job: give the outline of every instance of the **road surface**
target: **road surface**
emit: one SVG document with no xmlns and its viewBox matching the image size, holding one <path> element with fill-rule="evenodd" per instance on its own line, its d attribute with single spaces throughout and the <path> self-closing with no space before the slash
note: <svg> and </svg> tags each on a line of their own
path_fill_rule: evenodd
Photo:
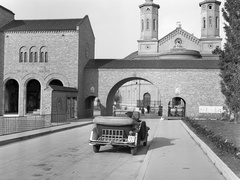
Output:
<svg viewBox="0 0 240 180">
<path fill-rule="evenodd" d="M 136 179 L 139 170 L 149 147 L 149 146 L 139 148 L 138 152 L 136 156 L 132 156 L 129 149 L 123 148 L 112 148 L 111 146 L 101 147 L 100 153 L 94 153 L 91 146 L 89 146 L 88 142 L 91 130 L 94 125 L 90 125 L 73 129 L 47 135 L 3 146 L 0 147 L 0 180 L 15 179 L 21 180 L 50 179 L 48 180 L 61 179 L 65 180 L 74 179 L 79 180 L 81 179 L 86 180 L 95 179 L 99 180 L 114 179 L 127 179 L 131 180 Z M 156 129 L 156 125 L 159 120 L 147 120 L 147 125 L 151 127 L 149 140 L 153 139 L 153 134 Z"/>
</svg>

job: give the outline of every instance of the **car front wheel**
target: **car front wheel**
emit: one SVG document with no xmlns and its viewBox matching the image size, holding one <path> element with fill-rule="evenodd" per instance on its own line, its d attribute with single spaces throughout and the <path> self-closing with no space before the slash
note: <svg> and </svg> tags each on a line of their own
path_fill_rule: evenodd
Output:
<svg viewBox="0 0 240 180">
<path fill-rule="evenodd" d="M 131 153 L 132 155 L 136 155 L 137 153 L 137 147 L 132 147 L 131 149 Z"/>
<path fill-rule="evenodd" d="M 96 153 L 98 153 L 100 149 L 100 146 L 98 145 L 93 145 L 93 151 Z"/>
</svg>

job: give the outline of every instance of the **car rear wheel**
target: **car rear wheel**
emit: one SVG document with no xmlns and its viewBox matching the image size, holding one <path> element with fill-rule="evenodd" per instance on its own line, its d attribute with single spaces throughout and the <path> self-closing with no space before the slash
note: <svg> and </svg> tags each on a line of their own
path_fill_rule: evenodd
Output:
<svg viewBox="0 0 240 180">
<path fill-rule="evenodd" d="M 137 147 L 132 147 L 131 149 L 131 153 L 132 155 L 136 155 L 137 153 Z"/>
<path fill-rule="evenodd" d="M 148 136 L 146 136 L 146 138 L 144 142 L 143 141 L 143 146 L 147 146 L 147 142 Z"/>
<path fill-rule="evenodd" d="M 93 151 L 96 153 L 98 153 L 100 149 L 100 145 L 93 145 Z"/>
</svg>

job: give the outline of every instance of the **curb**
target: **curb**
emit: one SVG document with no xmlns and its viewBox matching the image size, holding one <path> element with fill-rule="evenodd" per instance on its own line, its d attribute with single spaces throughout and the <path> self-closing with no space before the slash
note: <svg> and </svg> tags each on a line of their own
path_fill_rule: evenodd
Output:
<svg viewBox="0 0 240 180">
<path fill-rule="evenodd" d="M 56 129 L 43 129 L 43 131 L 42 132 L 34 133 L 34 131 L 40 131 L 38 130 L 40 129 L 36 130 L 29 131 L 30 134 L 28 134 L 21 136 L 0 141 L 0 146 L 6 145 L 12 143 L 19 141 L 25 140 L 41 136 L 47 135 L 49 134 L 58 132 L 67 130 L 80 127 L 92 124 L 92 122 L 88 122 L 81 124 L 77 125 L 69 126 Z M 26 132 L 27 131 L 23 132 L 26 133 Z"/>
<path fill-rule="evenodd" d="M 226 179 L 227 180 L 239 180 L 239 179 L 233 172 L 218 156 L 195 134 L 194 134 L 182 120 L 180 120 L 181 125 L 182 125 L 187 132 L 193 139 L 201 148 L 207 155 L 210 159 L 212 162 Z"/>
</svg>

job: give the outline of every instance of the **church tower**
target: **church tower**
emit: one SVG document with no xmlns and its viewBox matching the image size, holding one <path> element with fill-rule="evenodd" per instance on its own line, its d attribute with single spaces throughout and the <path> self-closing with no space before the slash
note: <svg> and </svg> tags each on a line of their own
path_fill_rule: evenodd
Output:
<svg viewBox="0 0 240 180">
<path fill-rule="evenodd" d="M 140 36 L 140 40 L 138 40 L 139 47 L 138 48 L 138 53 L 141 54 L 157 53 L 158 51 L 158 9 L 161 7 L 157 4 L 155 4 L 154 5 L 153 0 L 145 0 L 147 1 L 143 4 L 139 6 L 141 12 L 140 16 L 141 26 L 140 32 L 141 32 Z"/>
<path fill-rule="evenodd" d="M 206 0 L 198 4 L 201 8 L 201 40 L 200 38 L 201 52 L 204 53 L 211 53 L 217 46 L 221 47 L 221 43 L 222 39 L 220 37 L 220 8 L 221 2 L 220 2 L 216 0 Z"/>
</svg>

